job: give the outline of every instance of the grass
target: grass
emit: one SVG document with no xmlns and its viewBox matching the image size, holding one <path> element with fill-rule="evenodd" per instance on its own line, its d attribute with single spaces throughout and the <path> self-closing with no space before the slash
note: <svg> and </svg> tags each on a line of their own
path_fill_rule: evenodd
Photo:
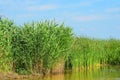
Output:
<svg viewBox="0 0 120 80">
<path fill-rule="evenodd" d="M 84 37 L 74 36 L 74 35 L 71 28 L 62 24 L 58 24 L 54 21 L 43 21 L 39 22 L 25 23 L 24 25 L 18 26 L 12 21 L 7 19 L 1 19 L 0 22 L 0 72 L 14 71 L 15 72 L 21 74 L 30 74 L 34 73 L 45 74 L 43 75 L 50 73 L 52 69 L 60 63 L 64 69 L 64 70 L 69 69 L 77 69 L 81 67 L 90 67 L 98 65 L 108 64 L 115 65 L 120 64 L 120 40 L 111 39 L 109 40 L 102 40 L 92 39 Z"/>
<path fill-rule="evenodd" d="M 68 27 L 64 26 L 64 24 L 59 25 L 54 22 L 56 21 L 48 21 L 38 22 L 28 23 L 21 26 L 11 25 L 11 21 L 7 20 L 8 19 L 4 19 L 2 20 L 1 21 L 1 26 L 0 24 L 1 30 L 0 28 L 1 34 L 0 32 L 1 37 L 1 41 L 0 39 L 1 45 L 1 49 L 3 48 L 3 51 L 1 50 L 1 54 L 0 52 L 2 58 L 0 58 L 0 59 L 5 62 L 1 62 L 1 64 L 3 67 L 4 68 L 9 66 L 8 63 L 11 62 L 11 69 L 16 72 L 21 74 L 26 73 L 24 74 L 31 73 L 42 73 L 44 74 L 49 73 L 51 68 L 54 67 L 57 62 L 60 58 L 65 59 L 68 55 L 69 54 L 68 52 L 70 49 L 72 38 L 72 29 L 71 29 Z M 8 60 L 8 62 L 5 61 Z M 0 68 L 1 70 L 3 69 L 1 68 Z M 4 51 L 4 53 L 2 52 Z"/>
<path fill-rule="evenodd" d="M 106 64 L 115 65 L 120 64 L 120 40 L 111 39 L 109 40 L 102 40 L 92 39 L 84 37 L 75 37 L 74 40 L 75 38 L 74 46 L 73 44 L 71 53 L 70 57 L 71 55 L 70 59 L 72 60 L 70 60 L 73 67 L 74 68 L 79 68 L 83 66 L 84 67 L 98 66 Z"/>
</svg>

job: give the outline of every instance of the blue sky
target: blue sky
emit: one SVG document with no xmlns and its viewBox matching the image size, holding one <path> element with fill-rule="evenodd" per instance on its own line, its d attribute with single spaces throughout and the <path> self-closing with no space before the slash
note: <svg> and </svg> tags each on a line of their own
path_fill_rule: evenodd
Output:
<svg viewBox="0 0 120 80">
<path fill-rule="evenodd" d="M 75 34 L 78 35 L 86 36 L 94 38 L 100 38 L 104 39 L 111 38 L 115 38 L 120 39 L 120 0 L 0 0 L 0 15 L 3 15 L 13 20 L 17 24 L 23 24 L 24 22 L 28 22 L 42 20 L 47 20 L 45 19 L 51 20 L 56 19 L 57 22 L 63 22 L 67 25 L 73 28 Z"/>
</svg>

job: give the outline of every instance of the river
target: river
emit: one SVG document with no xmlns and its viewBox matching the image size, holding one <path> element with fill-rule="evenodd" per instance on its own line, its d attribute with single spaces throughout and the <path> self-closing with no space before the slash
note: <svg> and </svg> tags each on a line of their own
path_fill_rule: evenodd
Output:
<svg viewBox="0 0 120 80">
<path fill-rule="evenodd" d="M 49 76 L 42 78 L 34 79 L 36 78 L 32 79 L 24 79 L 27 80 L 120 80 L 120 66 L 108 66 L 104 67 L 96 68 L 88 70 L 86 69 L 87 70 L 73 71 L 69 71 L 64 74 L 49 75 Z"/>
</svg>

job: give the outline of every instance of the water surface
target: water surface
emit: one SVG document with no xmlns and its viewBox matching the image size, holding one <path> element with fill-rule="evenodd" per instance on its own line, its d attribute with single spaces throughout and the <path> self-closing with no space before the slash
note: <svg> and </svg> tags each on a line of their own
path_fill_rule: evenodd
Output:
<svg viewBox="0 0 120 80">
<path fill-rule="evenodd" d="M 120 66 L 105 66 L 107 67 L 103 67 L 89 70 L 85 70 L 74 72 L 76 71 L 71 71 L 64 74 L 51 75 L 44 78 L 34 79 L 35 80 L 120 80 Z"/>
</svg>

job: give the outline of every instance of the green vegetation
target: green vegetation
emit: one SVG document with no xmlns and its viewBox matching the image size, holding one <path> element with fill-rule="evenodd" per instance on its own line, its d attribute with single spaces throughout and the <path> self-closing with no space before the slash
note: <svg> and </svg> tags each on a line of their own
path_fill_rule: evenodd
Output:
<svg viewBox="0 0 120 80">
<path fill-rule="evenodd" d="M 91 39 L 83 37 L 75 37 L 73 33 L 71 28 L 66 26 L 63 24 L 59 25 L 53 21 L 49 21 L 37 22 L 27 23 L 21 26 L 19 26 L 15 25 L 13 21 L 6 19 L 1 19 L 0 22 L 0 72 L 4 72 L 13 71 L 22 74 L 40 73 L 45 74 L 50 73 L 52 69 L 60 63 L 60 59 L 63 64 L 65 70 L 68 69 L 74 69 L 82 67 L 96 66 L 97 65 L 110 64 L 115 65 L 120 64 L 120 40 L 111 39 L 109 40 L 99 40 Z"/>
<path fill-rule="evenodd" d="M 108 40 L 99 40 L 91 39 L 83 37 L 78 37 L 73 39 L 75 39 L 74 45 L 72 46 L 71 59 L 71 63 L 73 66 L 73 68 L 87 67 L 98 66 L 106 64 L 115 65 L 120 64 L 120 56 L 119 58 L 120 52 L 120 40 L 116 40 L 112 39 Z"/>
<path fill-rule="evenodd" d="M 70 53 L 68 53 L 71 47 L 72 37 L 72 29 L 66 27 L 65 28 L 63 24 L 59 25 L 52 21 L 36 22 L 24 24 L 23 26 L 17 26 L 13 24 L 13 22 L 6 19 L 2 19 L 0 22 L 0 61 L 1 61 L 0 63 L 1 67 L 0 70 L 5 70 L 1 68 L 9 69 L 7 68 L 10 67 L 10 69 L 18 73 L 22 74 L 33 73 L 49 73 L 50 69 L 55 65 L 56 65 L 57 61 L 62 58 L 64 61 L 69 54 Z M 7 71 L 9 71 L 8 69 Z"/>
</svg>

